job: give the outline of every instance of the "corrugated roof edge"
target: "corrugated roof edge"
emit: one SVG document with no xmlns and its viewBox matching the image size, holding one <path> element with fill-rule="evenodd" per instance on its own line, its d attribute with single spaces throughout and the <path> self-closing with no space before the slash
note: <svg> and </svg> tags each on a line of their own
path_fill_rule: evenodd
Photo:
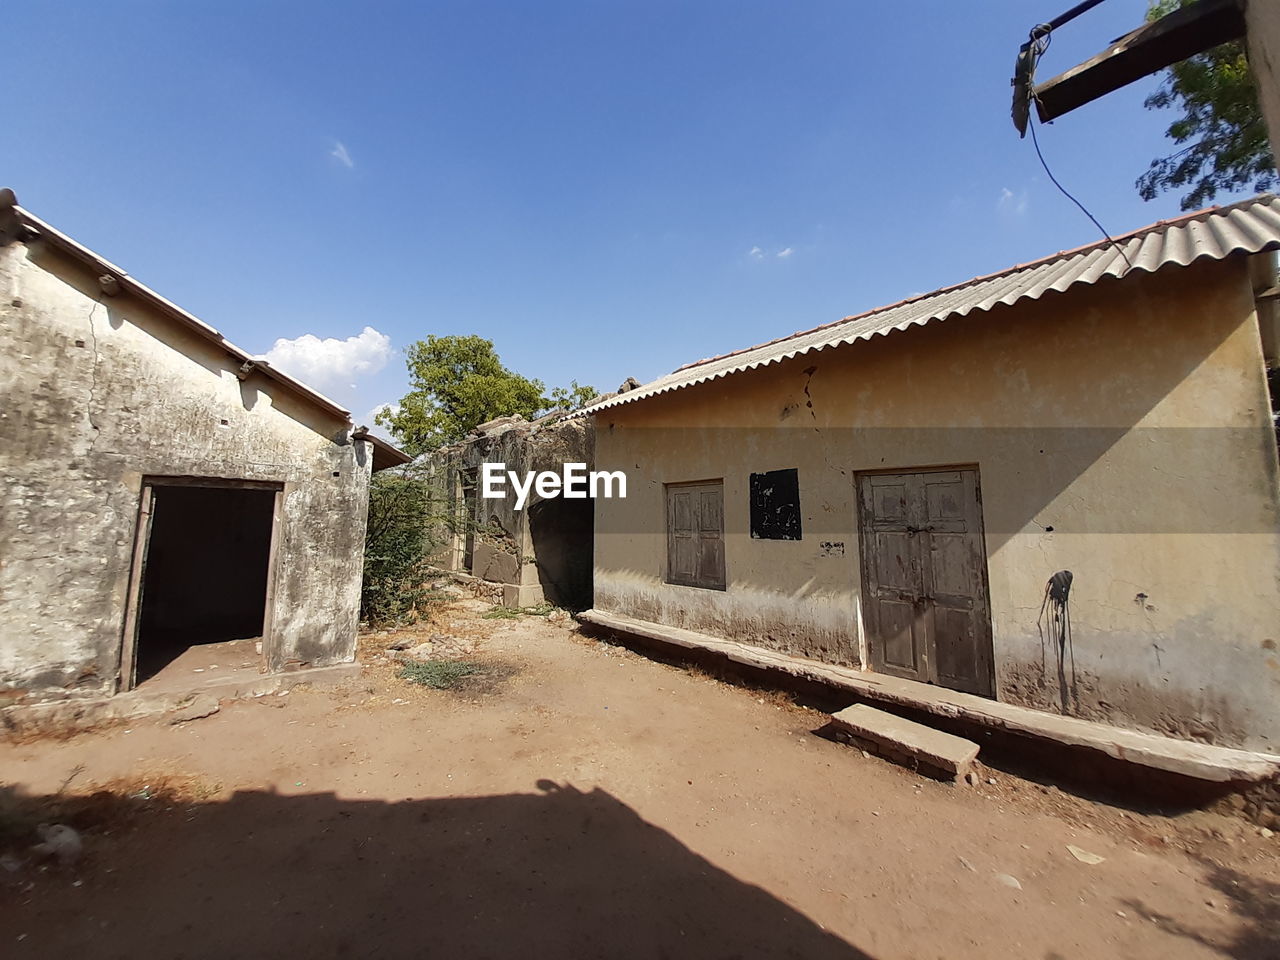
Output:
<svg viewBox="0 0 1280 960">
<path fill-rule="evenodd" d="M 10 209 L 20 222 L 72 257 L 116 278 L 122 288 L 212 342 L 226 350 L 228 354 L 242 362 L 249 362 L 265 376 L 280 383 L 307 401 L 350 422 L 352 413 L 322 394 L 270 365 L 265 359 L 253 356 L 221 335 L 217 330 L 132 277 L 120 267 L 66 235 L 15 202 Z"/>
<path fill-rule="evenodd" d="M 974 286 L 1112 247 L 1118 250 L 1136 239 L 1144 239 L 1158 232 L 1216 218 L 1226 219 L 1231 213 L 1255 206 L 1275 205 L 1276 196 L 1263 194 L 1225 206 L 1212 206 L 1174 218 L 1162 220 L 1118 236 L 1062 251 L 908 298 L 776 339 L 687 364 L 634 390 L 581 409 L 575 416 L 591 414 L 772 364 L 794 357 L 928 323 L 990 309 L 998 303 L 1010 305 L 1024 299 L 1037 299 L 1045 292 L 1064 292 L 1074 286 L 1094 283 L 1111 272 L 1102 270 L 1087 280 L 1084 274 L 1073 278 L 1064 286 L 1006 295 L 990 304 L 956 304 L 934 316 L 914 318 L 886 329 L 859 333 L 846 340 L 825 341 L 792 351 L 778 353 L 701 376 L 694 372 L 699 368 L 782 344 L 826 330 L 831 330 L 914 304 L 921 303 Z M 1221 259 L 1232 252 L 1256 252 L 1280 248 L 1280 233 L 1273 239 L 1252 249 L 1236 244 L 1225 252 L 1204 251 L 1191 259 Z M 1134 265 L 1133 270 L 1149 273 L 1177 259 L 1165 258 L 1154 266 Z M 1140 242 L 1134 252 L 1144 247 Z M 687 376 L 676 378 L 687 371 Z"/>
</svg>

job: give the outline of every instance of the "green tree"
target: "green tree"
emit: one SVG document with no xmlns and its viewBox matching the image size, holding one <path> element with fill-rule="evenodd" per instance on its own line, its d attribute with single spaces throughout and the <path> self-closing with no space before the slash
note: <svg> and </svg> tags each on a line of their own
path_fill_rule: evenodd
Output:
<svg viewBox="0 0 1280 960">
<path fill-rule="evenodd" d="M 548 399 L 549 407 L 565 411 L 575 411 L 584 407 L 597 397 L 599 393 L 595 387 L 587 385 L 581 385 L 574 379 L 568 387 L 556 387 L 550 393 Z"/>
<path fill-rule="evenodd" d="M 570 387 L 555 388 L 546 396 L 543 381 L 527 378 L 504 367 L 491 341 L 479 336 L 429 336 L 408 348 L 407 363 L 412 389 L 401 399 L 398 410 L 383 409 L 374 420 L 389 429 L 403 448 L 414 456 L 464 438 L 475 426 L 500 417 L 518 415 L 531 419 L 550 409 L 578 410 L 597 395 L 595 388 L 572 382 Z"/>
<path fill-rule="evenodd" d="M 400 401 L 399 411 L 382 410 L 375 422 L 387 426 L 407 452 L 415 455 L 461 439 L 477 425 L 499 417 L 517 414 L 530 419 L 546 407 L 543 382 L 526 378 L 503 367 L 491 341 L 479 336 L 430 336 L 408 347 L 407 362 L 412 390 Z"/>
<path fill-rule="evenodd" d="M 1141 197 L 1149 201 L 1162 191 L 1191 187 L 1181 200 L 1182 210 L 1196 209 L 1210 202 L 1218 193 L 1249 189 L 1262 193 L 1277 184 L 1276 165 L 1260 109 L 1257 92 L 1242 41 L 1229 42 L 1170 66 L 1160 87 L 1144 103 L 1150 109 L 1179 108 L 1183 114 L 1168 127 L 1166 135 L 1183 148 L 1168 156 L 1155 159 L 1136 183 Z M 1149 21 L 1161 18 L 1192 0 L 1153 0 L 1148 12 Z"/>
</svg>

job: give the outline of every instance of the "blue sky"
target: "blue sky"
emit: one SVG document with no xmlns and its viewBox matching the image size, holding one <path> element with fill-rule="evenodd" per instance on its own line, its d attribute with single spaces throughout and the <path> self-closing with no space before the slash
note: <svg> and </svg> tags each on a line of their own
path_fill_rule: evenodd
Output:
<svg viewBox="0 0 1280 960">
<path fill-rule="evenodd" d="M 1071 0 L 988 2 L 632 2 L 628 0 L 432 3 L 124 2 L 12 4 L 6 11 L 7 89 L 0 183 L 14 188 L 21 203 L 254 352 L 271 354 L 365 420 L 369 410 L 404 393 L 403 346 L 428 334 L 479 333 L 494 340 L 507 366 L 553 385 L 576 379 L 610 391 L 628 375 L 647 381 L 691 360 L 752 344 L 1096 239 L 1095 227 L 1051 185 L 1008 119 L 1011 65 L 1030 27 L 1071 7 Z M 1052 170 L 1113 233 L 1179 214 L 1176 194 L 1144 204 L 1132 185 L 1152 158 L 1171 150 L 1162 133 L 1173 115 L 1143 109 L 1153 79 L 1112 94 L 1040 131 Z M 1057 33 L 1040 76 L 1067 69 L 1142 21 L 1146 0 L 1111 0 Z"/>
</svg>

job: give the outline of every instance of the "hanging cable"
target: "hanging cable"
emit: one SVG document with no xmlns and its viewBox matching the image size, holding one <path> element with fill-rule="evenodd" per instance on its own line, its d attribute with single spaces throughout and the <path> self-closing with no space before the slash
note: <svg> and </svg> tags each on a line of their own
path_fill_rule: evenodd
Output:
<svg viewBox="0 0 1280 960">
<path fill-rule="evenodd" d="M 1126 264 L 1128 270 L 1133 269 L 1133 265 L 1122 247 L 1108 232 L 1090 211 L 1058 181 L 1050 169 L 1044 157 L 1038 142 L 1036 131 L 1036 123 L 1034 119 L 1029 125 L 1034 148 L 1044 170 L 1049 179 L 1060 192 L 1077 206 L 1103 235 L 1109 244 L 1114 247 Z"/>
<path fill-rule="evenodd" d="M 1038 142 L 1035 119 L 1031 107 L 1036 103 L 1035 90 L 1035 72 L 1040 60 L 1050 47 L 1055 27 L 1094 6 L 1097 2 L 1086 2 L 1078 5 L 1057 21 L 1035 25 L 1030 32 L 1028 41 L 1021 50 L 1013 82 L 1016 91 L 1014 106 L 1015 125 L 1024 133 L 1026 126 L 1030 128 L 1034 149 L 1045 173 L 1056 188 L 1082 211 L 1126 263 L 1126 272 L 1134 267 L 1124 250 L 1087 208 L 1058 181 L 1049 167 Z"/>
</svg>

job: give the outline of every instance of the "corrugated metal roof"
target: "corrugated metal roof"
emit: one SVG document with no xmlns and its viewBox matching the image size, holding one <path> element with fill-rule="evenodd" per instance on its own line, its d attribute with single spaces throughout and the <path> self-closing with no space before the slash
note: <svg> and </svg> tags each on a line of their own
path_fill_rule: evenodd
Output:
<svg viewBox="0 0 1280 960">
<path fill-rule="evenodd" d="M 1110 277 L 1119 278 L 1132 271 L 1151 273 L 1167 265 L 1185 266 L 1199 259 L 1221 260 L 1234 253 L 1254 253 L 1280 248 L 1280 197 L 1264 195 L 1224 207 L 1214 207 L 1172 220 L 1162 221 L 1111 241 L 1106 240 L 935 291 L 770 342 L 690 364 L 644 386 L 586 408 L 583 413 L 593 413 L 813 352 L 979 311 L 987 311 L 999 304 L 1009 305 Z"/>
</svg>

